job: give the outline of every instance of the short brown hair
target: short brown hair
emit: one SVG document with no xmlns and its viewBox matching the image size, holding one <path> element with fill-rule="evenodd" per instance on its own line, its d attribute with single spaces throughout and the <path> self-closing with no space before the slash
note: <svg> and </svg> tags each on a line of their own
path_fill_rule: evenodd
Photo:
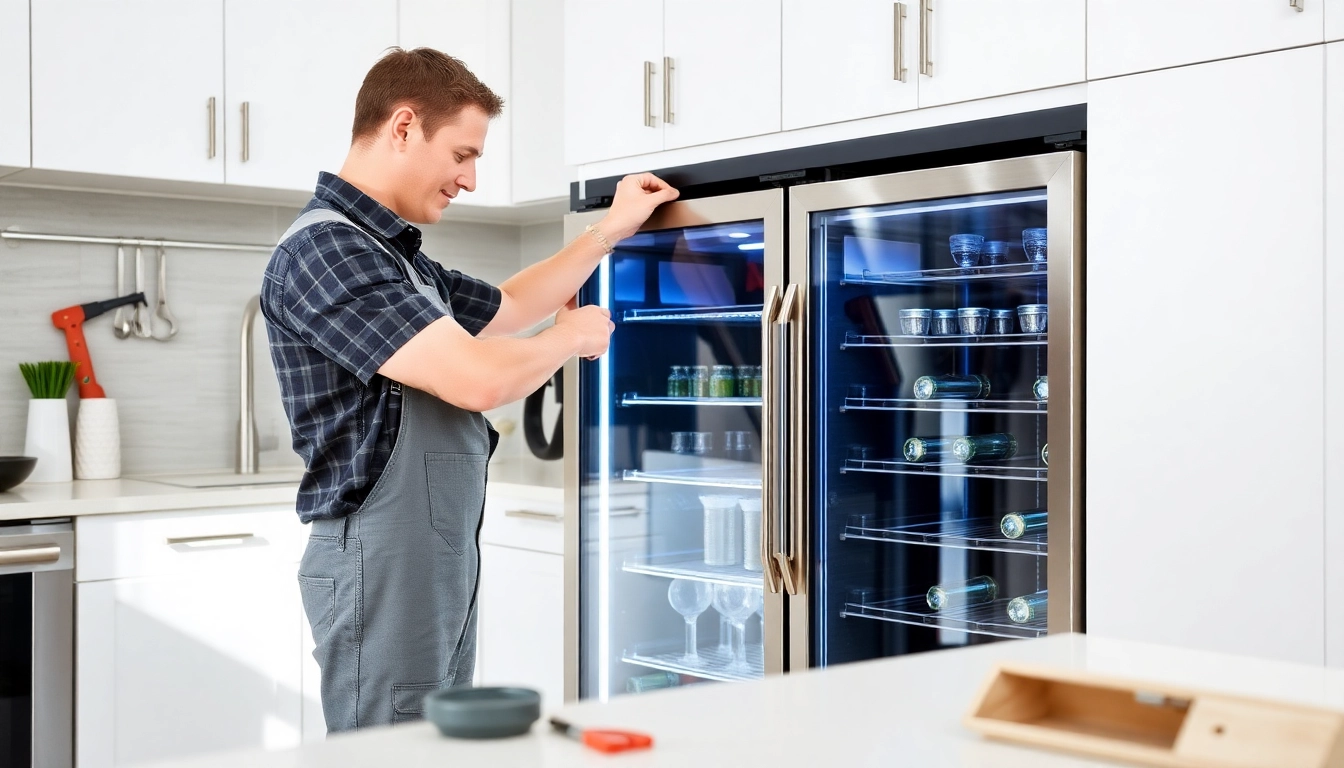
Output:
<svg viewBox="0 0 1344 768">
<path fill-rule="evenodd" d="M 419 118 L 426 138 L 431 138 L 439 128 L 455 119 L 468 106 L 478 107 L 490 118 L 497 117 L 503 110 L 503 100 L 475 76 L 462 61 L 437 50 L 423 47 L 408 51 L 394 46 L 369 70 L 357 95 L 351 142 L 376 134 L 382 124 L 401 106 L 410 106 Z"/>
</svg>

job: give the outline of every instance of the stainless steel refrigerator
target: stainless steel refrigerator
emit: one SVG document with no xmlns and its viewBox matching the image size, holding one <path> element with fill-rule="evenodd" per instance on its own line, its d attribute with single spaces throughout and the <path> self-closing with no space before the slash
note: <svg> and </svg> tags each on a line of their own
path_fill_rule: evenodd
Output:
<svg viewBox="0 0 1344 768">
<path fill-rule="evenodd" d="M 843 662 L 1082 629 L 1082 154 L 1057 153 L 695 199 L 668 204 L 599 266 L 580 299 L 610 308 L 617 325 L 609 353 L 596 361 L 573 361 L 566 374 L 566 696 L 597 699 L 679 685 L 740 680 Z M 593 211 L 567 216 L 566 235 L 574 238 L 604 213 Z"/>
</svg>

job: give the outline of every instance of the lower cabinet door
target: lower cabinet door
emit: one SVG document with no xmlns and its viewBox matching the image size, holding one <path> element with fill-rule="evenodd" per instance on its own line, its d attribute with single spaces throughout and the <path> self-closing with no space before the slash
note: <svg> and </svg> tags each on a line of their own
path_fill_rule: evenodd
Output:
<svg viewBox="0 0 1344 768">
<path fill-rule="evenodd" d="M 82 768 L 101 768 L 243 748 L 284 748 L 299 745 L 302 731 L 299 647 L 302 617 L 294 564 L 261 566 L 248 572 L 219 572 L 88 582 L 77 584 L 76 699 L 77 764 Z"/>
<path fill-rule="evenodd" d="M 543 710 L 555 709 L 562 705 L 564 688 L 563 597 L 563 555 L 493 545 L 482 545 L 479 601 L 477 682 L 481 685 L 521 685 L 541 692 Z"/>
</svg>

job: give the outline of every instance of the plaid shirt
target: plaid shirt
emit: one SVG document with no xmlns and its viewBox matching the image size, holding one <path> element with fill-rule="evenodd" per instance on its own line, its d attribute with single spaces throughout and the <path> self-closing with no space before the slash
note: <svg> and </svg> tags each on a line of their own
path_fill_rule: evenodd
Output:
<svg viewBox="0 0 1344 768">
<path fill-rule="evenodd" d="M 364 231 L 334 221 L 313 225 L 278 245 L 264 273 L 260 307 L 266 320 L 272 356 L 296 450 L 307 466 L 299 490 L 297 508 L 301 521 L 345 516 L 357 510 L 380 476 L 391 455 L 399 427 L 401 397 L 377 371 L 407 341 L 444 314 L 412 285 L 402 267 L 370 239 L 375 236 L 394 252 L 406 257 L 425 281 L 438 288 L 459 324 L 475 336 L 489 323 L 501 305 L 498 288 L 442 267 L 420 251 L 421 231 L 335 174 L 321 173 L 313 198 L 304 211 L 321 206 L 341 212 Z"/>
</svg>

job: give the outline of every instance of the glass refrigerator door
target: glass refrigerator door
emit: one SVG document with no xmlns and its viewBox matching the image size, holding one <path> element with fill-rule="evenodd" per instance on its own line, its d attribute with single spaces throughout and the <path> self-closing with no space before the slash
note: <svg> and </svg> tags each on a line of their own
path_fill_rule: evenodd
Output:
<svg viewBox="0 0 1344 768">
<path fill-rule="evenodd" d="M 580 295 L 581 302 L 609 308 L 616 326 L 608 353 L 597 360 L 577 362 L 576 427 L 570 483 L 578 530 L 566 547 L 577 577 L 577 637 L 571 695 L 599 699 L 679 685 L 760 678 L 766 669 L 766 630 L 760 538 L 762 469 L 762 307 L 768 273 L 781 268 L 782 193 L 766 192 L 673 204 L 660 209 L 644 230 L 618 244 Z M 566 221 L 571 236 L 594 216 L 580 214 Z"/>
<path fill-rule="evenodd" d="M 1018 638 L 1080 628 L 1077 525 L 1079 385 L 1074 379 L 1078 307 L 1074 268 L 1080 257 L 1076 182 L 1082 161 L 1071 152 L 795 189 L 795 248 L 806 241 L 811 377 L 811 568 L 807 665 L 820 665 Z"/>
</svg>

